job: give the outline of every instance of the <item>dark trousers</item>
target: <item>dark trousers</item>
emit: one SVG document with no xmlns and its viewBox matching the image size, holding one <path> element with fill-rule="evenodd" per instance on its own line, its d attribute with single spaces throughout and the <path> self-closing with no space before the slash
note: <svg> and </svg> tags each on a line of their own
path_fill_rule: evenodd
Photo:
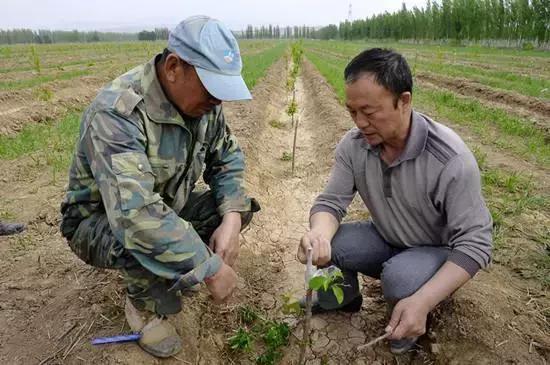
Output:
<svg viewBox="0 0 550 365">
<path fill-rule="evenodd" d="M 127 294 L 137 308 L 161 314 L 173 314 L 181 311 L 181 303 L 180 292 L 167 290 L 173 285 L 173 281 L 157 276 L 140 265 L 138 261 L 124 249 L 123 244 L 116 239 L 112 233 L 106 214 L 102 211 L 93 214 L 81 222 L 69 242 L 72 251 L 86 263 L 99 268 L 118 269 L 122 271 L 127 289 Z M 186 204 L 178 216 L 191 223 L 204 242 L 208 243 L 211 236 L 222 221 L 222 217 L 217 213 L 217 206 L 210 190 L 200 192 L 192 192 Z M 257 202 L 252 198 L 252 212 L 241 212 L 243 230 L 250 223 L 253 213 L 259 210 Z"/>
<path fill-rule="evenodd" d="M 372 222 L 356 222 L 342 224 L 332 240 L 332 250 L 331 259 L 332 263 L 341 269 L 344 275 L 344 284 L 342 288 L 344 292 L 344 302 L 339 305 L 331 291 L 327 292 L 319 291 L 319 304 L 326 309 L 335 309 L 349 303 L 360 294 L 357 274 L 361 273 L 370 277 L 381 279 L 383 293 L 385 298 L 391 307 L 400 300 L 413 294 L 423 285 L 432 278 L 447 259 L 451 249 L 441 246 L 427 246 L 408 248 L 396 248 L 387 243 L 380 235 Z"/>
</svg>

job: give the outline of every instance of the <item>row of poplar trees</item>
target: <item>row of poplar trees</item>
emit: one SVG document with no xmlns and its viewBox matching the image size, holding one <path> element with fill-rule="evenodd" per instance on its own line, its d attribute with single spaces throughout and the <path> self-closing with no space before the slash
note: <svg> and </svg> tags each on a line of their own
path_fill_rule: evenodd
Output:
<svg viewBox="0 0 550 365">
<path fill-rule="evenodd" d="M 338 25 L 330 25 L 316 28 L 304 26 L 300 27 L 285 27 L 271 26 L 254 27 L 250 25 L 240 35 L 244 38 L 306 38 L 351 40 L 371 38 L 380 39 L 449 40 L 447 39 L 478 41 L 486 40 L 531 41 L 541 44 L 550 42 L 550 0 L 428 0 L 425 7 L 408 9 L 404 2 L 400 10 L 392 13 L 387 12 L 364 19 L 342 22 Z"/>
<path fill-rule="evenodd" d="M 132 33 L 99 32 L 95 31 L 79 31 L 75 30 L 71 31 L 51 30 L 11 29 L 13 30 L 0 30 L 0 44 L 36 43 L 43 44 L 73 42 L 87 42 L 110 41 L 129 41 L 137 39 L 137 35 Z"/>
</svg>

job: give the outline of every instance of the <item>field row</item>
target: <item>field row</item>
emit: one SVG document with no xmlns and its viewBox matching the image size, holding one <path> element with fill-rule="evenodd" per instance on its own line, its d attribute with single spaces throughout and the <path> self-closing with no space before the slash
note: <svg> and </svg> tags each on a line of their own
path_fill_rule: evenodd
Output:
<svg viewBox="0 0 550 365">
<path fill-rule="evenodd" d="M 115 54 L 109 57 L 115 58 L 95 63 L 91 62 L 81 65 L 66 67 L 61 70 L 55 69 L 39 74 L 25 72 L 30 77 L 22 77 L 11 80 L 2 76 L 0 83 L 0 115 L 2 119 L 0 126 L 0 135 L 13 135 L 29 122 L 40 122 L 58 119 L 64 116 L 67 111 L 79 110 L 87 104 L 95 95 L 98 89 L 114 78 L 134 67 L 147 61 L 163 48 L 159 48 L 149 54 L 142 54 L 136 53 L 127 57 L 122 54 Z M 262 47 L 255 47 L 261 43 L 252 42 L 254 46 L 249 48 L 244 47 L 250 50 L 242 55 L 244 64 L 243 73 L 244 78 L 249 87 L 253 87 L 257 79 L 263 75 L 270 64 L 282 55 L 286 47 L 286 43 L 262 43 Z"/>
<path fill-rule="evenodd" d="M 52 80 L 69 79 L 81 76 L 102 74 L 112 70 L 117 73 L 144 62 L 163 50 L 166 42 L 135 42 L 126 44 L 114 45 L 106 42 L 101 48 L 99 45 L 83 47 L 73 45 L 73 52 L 66 46 L 60 49 L 55 45 L 51 45 L 54 49 L 50 49 L 45 46 L 41 49 L 25 46 L 23 55 L 13 55 L 0 62 L 0 90 L 17 90 L 36 86 Z M 275 47 L 277 43 L 271 42 L 256 42 L 244 42 L 241 53 L 244 57 L 263 53 Z"/>
<path fill-rule="evenodd" d="M 478 59 L 474 62 L 470 61 L 467 53 L 454 53 L 451 57 L 449 52 L 438 51 L 433 53 L 429 50 L 420 46 L 413 48 L 404 47 L 400 44 L 392 44 L 386 45 L 358 43 L 343 44 L 328 42 L 312 41 L 305 44 L 310 52 L 315 52 L 321 57 L 327 57 L 349 61 L 354 56 L 366 48 L 377 46 L 386 46 L 391 47 L 402 53 L 407 59 L 414 73 L 421 73 L 425 72 L 471 80 L 483 85 L 519 93 L 523 95 L 545 99 L 550 101 L 550 58 L 538 57 L 523 57 L 513 64 L 499 63 L 499 56 L 493 55 L 487 55 L 488 59 Z"/>
</svg>

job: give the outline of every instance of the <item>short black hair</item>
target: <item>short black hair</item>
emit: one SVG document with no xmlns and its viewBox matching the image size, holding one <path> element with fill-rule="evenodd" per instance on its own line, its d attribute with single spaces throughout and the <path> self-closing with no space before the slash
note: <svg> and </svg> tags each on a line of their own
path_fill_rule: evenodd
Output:
<svg viewBox="0 0 550 365">
<path fill-rule="evenodd" d="M 388 90 L 394 95 L 394 106 L 397 107 L 397 102 L 401 94 L 408 91 L 412 94 L 413 83 L 412 76 L 408 63 L 402 55 L 390 49 L 374 48 L 365 50 L 352 59 L 346 67 L 344 71 L 345 82 L 349 84 L 353 83 L 359 79 L 365 72 L 374 75 L 375 81 Z"/>
<path fill-rule="evenodd" d="M 168 49 L 169 48 L 164 48 L 164 49 L 159 59 L 159 63 L 164 63 L 169 55 L 173 53 L 173 52 Z"/>
<path fill-rule="evenodd" d="M 162 53 L 158 59 L 157 63 L 162 64 L 164 64 L 166 61 L 169 55 L 173 54 L 177 56 L 179 60 L 179 62 L 185 66 L 190 66 L 190 64 L 188 63 L 180 57 L 176 53 L 172 51 L 165 47 Z"/>
</svg>

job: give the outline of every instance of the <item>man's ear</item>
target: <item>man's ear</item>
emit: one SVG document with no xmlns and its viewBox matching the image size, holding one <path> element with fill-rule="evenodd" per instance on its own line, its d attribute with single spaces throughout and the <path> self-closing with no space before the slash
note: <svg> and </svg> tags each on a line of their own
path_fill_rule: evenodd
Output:
<svg viewBox="0 0 550 365">
<path fill-rule="evenodd" d="M 412 100 L 412 96 L 411 92 L 406 91 L 406 92 L 401 93 L 400 98 L 399 96 L 399 101 L 403 108 L 403 109 L 408 108 L 411 106 Z"/>
<path fill-rule="evenodd" d="M 166 78 L 170 82 L 176 82 L 177 74 L 180 73 L 183 75 L 184 69 L 182 62 L 178 56 L 173 53 L 167 56 L 163 66 Z"/>
</svg>

